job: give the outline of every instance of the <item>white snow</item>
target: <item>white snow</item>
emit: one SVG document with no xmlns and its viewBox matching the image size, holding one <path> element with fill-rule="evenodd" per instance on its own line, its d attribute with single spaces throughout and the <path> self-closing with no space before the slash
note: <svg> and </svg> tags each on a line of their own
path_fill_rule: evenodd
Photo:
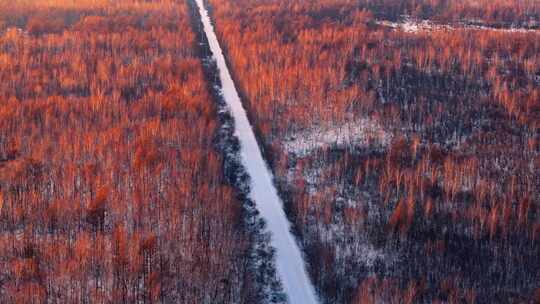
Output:
<svg viewBox="0 0 540 304">
<path fill-rule="evenodd" d="M 422 22 L 415 22 L 407 19 L 403 22 L 399 22 L 381 21 L 377 22 L 377 24 L 389 27 L 396 29 L 399 29 L 405 32 L 411 33 L 415 33 L 420 31 L 421 29 L 423 30 L 431 28 L 430 24 L 426 21 Z"/>
<path fill-rule="evenodd" d="M 391 139 L 391 134 L 385 131 L 376 121 L 365 118 L 353 120 L 338 126 L 326 127 L 315 127 L 309 130 L 299 132 L 291 136 L 284 142 L 283 146 L 288 153 L 294 153 L 298 156 L 304 156 L 309 154 L 316 149 L 334 146 L 340 148 L 349 146 L 353 147 L 374 145 L 377 146 L 387 146 Z"/>
<path fill-rule="evenodd" d="M 264 160 L 253 131 L 230 74 L 212 24 L 202 0 L 196 0 L 210 47 L 218 66 L 222 88 L 222 94 L 230 110 L 235 122 L 235 135 L 239 138 L 241 145 L 241 159 L 251 179 L 251 188 L 250 195 L 267 224 L 268 228 L 272 235 L 271 245 L 276 249 L 276 263 L 278 274 L 283 284 L 284 290 L 290 303 L 294 304 L 298 303 L 309 304 L 318 302 L 316 294 L 307 272 L 301 252 L 290 230 L 290 225 L 283 210 L 283 204 L 273 183 L 273 177 Z"/>
<path fill-rule="evenodd" d="M 383 26 L 390 27 L 394 29 L 409 33 L 413 33 L 445 30 L 450 31 L 459 29 L 482 30 L 499 32 L 518 33 L 540 33 L 540 30 L 536 29 L 518 28 L 497 28 L 480 25 L 474 25 L 462 23 L 457 23 L 456 25 L 442 24 L 434 23 L 428 20 L 418 20 L 405 16 L 402 22 L 378 21 L 376 23 Z"/>
<path fill-rule="evenodd" d="M 0 36 L 4 35 L 8 35 L 10 34 L 16 36 L 27 36 L 30 34 L 25 29 L 16 27 L 11 27 L 4 30 L 5 31 L 0 31 Z"/>
</svg>

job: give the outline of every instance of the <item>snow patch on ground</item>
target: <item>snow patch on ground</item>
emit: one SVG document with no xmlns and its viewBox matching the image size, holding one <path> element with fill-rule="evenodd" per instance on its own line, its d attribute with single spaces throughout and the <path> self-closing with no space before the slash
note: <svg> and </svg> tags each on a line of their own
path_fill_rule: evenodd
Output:
<svg viewBox="0 0 540 304">
<path fill-rule="evenodd" d="M 358 238 L 355 242 L 350 242 L 350 232 L 346 232 L 344 223 L 335 223 L 331 225 L 319 227 L 319 234 L 321 235 L 323 243 L 328 244 L 335 247 L 336 257 L 343 262 L 335 266 L 344 273 L 348 270 L 344 266 L 346 265 L 345 261 L 350 261 L 352 257 L 355 263 L 362 264 L 369 269 L 374 266 L 377 260 L 383 261 L 391 259 L 380 249 L 376 249 L 366 238 L 362 237 Z"/>
<path fill-rule="evenodd" d="M 315 235 L 320 243 L 335 249 L 335 272 L 344 275 L 355 267 L 362 267 L 371 273 L 377 261 L 388 265 L 396 259 L 392 254 L 376 248 L 370 241 L 367 232 L 368 219 L 380 216 L 380 207 L 371 200 L 369 194 L 360 190 L 351 184 L 335 183 L 329 182 L 323 177 L 327 168 L 325 163 L 315 161 L 309 165 L 301 168 L 294 165 L 288 168 L 287 183 L 294 186 L 300 178 L 305 184 L 305 189 L 310 197 L 323 197 L 322 201 L 326 204 L 330 204 L 334 210 L 331 221 L 326 225 L 314 219 L 307 222 L 318 223 L 305 228 L 312 231 L 306 235 Z M 345 223 L 344 208 L 353 208 L 368 216 L 357 219 L 354 223 Z M 317 212 L 317 203 L 310 206 L 312 212 Z M 330 189 L 336 190 L 327 192 Z"/>
<path fill-rule="evenodd" d="M 496 28 L 482 25 L 478 25 L 459 23 L 455 25 L 433 23 L 429 20 L 417 20 L 407 17 L 406 16 L 402 22 L 393 22 L 384 20 L 375 22 L 379 25 L 388 27 L 405 32 L 410 33 L 437 31 L 449 31 L 461 29 L 478 30 L 485 30 L 498 32 L 517 33 L 535 33 L 540 34 L 540 29 L 516 28 Z"/>
<path fill-rule="evenodd" d="M 4 30 L 5 31 L 0 31 L 0 36 L 4 35 L 19 36 L 28 36 L 29 34 L 30 33 L 26 30 L 22 28 L 16 27 L 11 27 Z"/>
<path fill-rule="evenodd" d="M 401 30 L 408 33 L 415 33 L 420 31 L 431 30 L 433 29 L 433 25 L 428 21 L 426 20 L 419 22 L 414 21 L 406 19 L 405 21 L 401 22 L 379 21 L 376 23 L 383 26 L 390 27 L 397 30 Z"/>
<path fill-rule="evenodd" d="M 344 148 L 348 147 L 387 146 L 390 142 L 392 135 L 383 129 L 376 121 L 365 118 L 361 118 L 338 126 L 324 127 L 316 127 L 287 136 L 283 144 L 285 150 L 289 153 L 293 153 L 300 157 L 308 155 L 313 151 L 321 148 L 330 147 Z"/>
</svg>

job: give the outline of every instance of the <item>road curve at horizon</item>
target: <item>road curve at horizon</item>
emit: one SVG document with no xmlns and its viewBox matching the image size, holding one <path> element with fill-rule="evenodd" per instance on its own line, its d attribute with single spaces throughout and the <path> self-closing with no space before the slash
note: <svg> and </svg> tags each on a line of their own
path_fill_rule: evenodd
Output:
<svg viewBox="0 0 540 304">
<path fill-rule="evenodd" d="M 250 197 L 255 202 L 256 207 L 267 224 L 267 228 L 271 234 L 271 244 L 276 250 L 276 264 L 279 278 L 283 285 L 284 290 L 290 304 L 314 304 L 318 303 L 317 295 L 307 272 L 301 251 L 290 230 L 290 224 L 283 209 L 283 204 L 273 183 L 273 176 L 264 159 L 252 128 L 228 68 L 221 48 L 203 0 L 196 0 L 204 30 L 214 59 L 216 61 L 222 86 L 221 91 L 224 99 L 235 121 L 235 134 L 238 138 L 241 146 L 240 154 L 242 163 L 250 177 Z"/>
</svg>

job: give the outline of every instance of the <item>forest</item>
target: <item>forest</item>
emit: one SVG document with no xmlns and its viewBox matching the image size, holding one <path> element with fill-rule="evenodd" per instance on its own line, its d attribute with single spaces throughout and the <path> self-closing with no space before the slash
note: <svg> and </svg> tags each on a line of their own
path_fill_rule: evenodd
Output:
<svg viewBox="0 0 540 304">
<path fill-rule="evenodd" d="M 204 0 L 227 64 L 260 147 L 277 190 L 306 267 L 321 304 L 420 303 L 540 303 L 540 1 L 529 0 Z M 241 139 L 221 81 L 222 75 L 195 0 L 0 0 L 0 303 L 28 304 L 55 303 L 287 303 L 287 296 L 276 268 L 278 251 L 272 245 L 273 237 L 250 192 L 252 180 L 242 161 Z"/>
<path fill-rule="evenodd" d="M 273 281 L 271 251 L 256 228 L 259 224 L 252 211 L 243 205 L 245 199 L 227 175 L 234 175 L 233 169 L 224 170 L 234 164 L 219 149 L 222 123 L 202 60 L 198 35 L 193 30 L 192 8 L 184 1 L 59 1 L 0 1 L 0 303 L 264 303 L 268 287 L 260 283 L 264 276 Z"/>
<path fill-rule="evenodd" d="M 500 0 L 492 1 L 399 0 L 369 1 L 323 0 L 319 1 L 237 0 L 208 0 L 220 40 L 260 141 L 274 172 L 289 217 L 306 255 L 311 275 L 324 303 L 535 303 L 540 301 L 540 196 L 540 32 L 538 26 L 540 6 L 537 1 Z M 409 27 L 410 19 L 425 26 Z"/>
<path fill-rule="evenodd" d="M 540 2 L 533 0 L 477 0 L 473 1 L 469 0 L 382 0 L 378 1 L 370 0 L 360 0 L 357 8 L 369 10 L 374 13 L 377 17 L 395 20 L 404 15 L 409 15 L 417 18 L 426 19 L 430 19 L 439 22 L 449 23 L 482 24 L 499 28 L 508 27 L 517 27 L 536 28 L 540 27 Z"/>
</svg>

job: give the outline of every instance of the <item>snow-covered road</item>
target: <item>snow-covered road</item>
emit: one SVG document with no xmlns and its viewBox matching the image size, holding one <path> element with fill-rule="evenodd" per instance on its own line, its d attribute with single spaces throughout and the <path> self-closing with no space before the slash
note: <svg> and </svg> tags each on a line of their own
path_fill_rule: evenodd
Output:
<svg viewBox="0 0 540 304">
<path fill-rule="evenodd" d="M 210 48 L 219 69 L 223 97 L 230 110 L 235 122 L 235 135 L 239 138 L 241 145 L 241 160 L 251 179 L 251 190 L 250 195 L 267 224 L 267 228 L 272 234 L 271 244 L 276 250 L 276 266 L 285 291 L 291 304 L 309 304 L 318 302 L 315 291 L 306 270 L 301 252 L 290 230 L 290 225 L 283 210 L 283 204 L 273 183 L 272 174 L 265 162 L 248 119 L 229 71 L 223 54 L 207 11 L 202 0 L 196 0 Z"/>
</svg>

